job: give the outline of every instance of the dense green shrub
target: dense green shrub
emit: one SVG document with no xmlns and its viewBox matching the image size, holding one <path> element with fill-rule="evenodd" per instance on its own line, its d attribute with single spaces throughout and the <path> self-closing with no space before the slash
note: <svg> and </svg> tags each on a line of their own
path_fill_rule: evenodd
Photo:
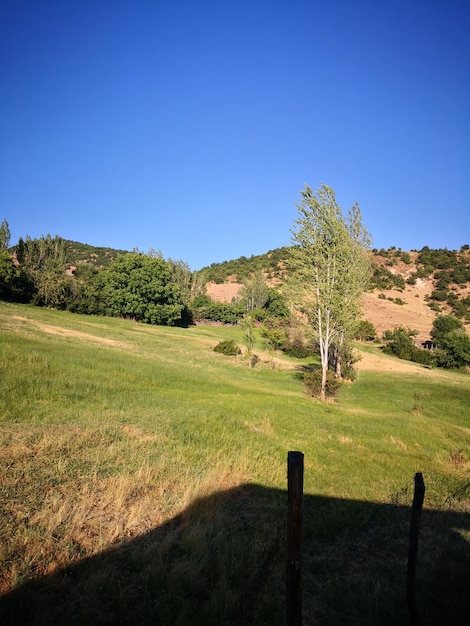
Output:
<svg viewBox="0 0 470 626">
<path fill-rule="evenodd" d="M 306 372 L 303 377 L 305 389 L 307 394 L 313 397 L 321 398 L 322 377 L 322 373 L 321 369 L 317 368 L 316 369 Z M 328 370 L 325 390 L 326 396 L 332 398 L 337 394 L 342 384 L 341 380 L 335 377 L 334 373 L 330 370 Z"/>
<path fill-rule="evenodd" d="M 457 263 L 458 260 L 456 252 L 445 249 L 439 249 L 433 250 L 426 246 L 418 253 L 417 262 L 425 266 L 429 266 L 435 269 L 448 269 L 454 267 Z"/>
<path fill-rule="evenodd" d="M 236 356 L 241 354 L 241 350 L 237 344 L 232 340 L 226 340 L 218 343 L 214 348 L 214 352 L 220 353 L 229 356 Z"/>
<path fill-rule="evenodd" d="M 447 289 L 443 289 L 445 290 L 433 290 L 430 296 L 431 299 L 439 302 L 443 302 L 447 300 L 449 295 L 449 293 Z"/>
<path fill-rule="evenodd" d="M 417 331 L 400 327 L 396 327 L 393 331 L 388 330 L 383 333 L 383 338 L 386 344 L 382 350 L 386 353 L 395 355 L 402 359 L 411 360 L 412 350 L 414 346 L 413 339 L 417 334 Z"/>
<path fill-rule="evenodd" d="M 405 289 L 406 284 L 404 278 L 399 274 L 394 274 L 384 266 L 374 265 L 373 274 L 371 280 L 371 289 L 391 289 L 396 288 L 401 289 Z"/>
<path fill-rule="evenodd" d="M 318 351 L 311 345 L 306 344 L 299 338 L 295 338 L 291 339 L 288 339 L 283 346 L 282 349 L 284 353 L 295 358 L 307 358 L 315 355 Z"/>
<path fill-rule="evenodd" d="M 370 321 L 362 320 L 357 323 L 356 328 L 354 334 L 354 339 L 362 341 L 372 341 L 376 338 L 377 332 L 374 325 Z"/>
<path fill-rule="evenodd" d="M 193 299 L 190 305 L 192 316 L 195 321 L 201 321 L 218 322 L 224 324 L 237 324 L 244 314 L 244 307 L 238 303 L 226 303 L 216 302 L 206 295 L 201 295 Z"/>
</svg>

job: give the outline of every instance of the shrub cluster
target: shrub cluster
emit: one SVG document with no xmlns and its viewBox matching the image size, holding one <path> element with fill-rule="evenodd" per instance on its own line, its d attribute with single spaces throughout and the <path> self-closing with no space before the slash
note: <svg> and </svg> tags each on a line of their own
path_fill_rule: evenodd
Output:
<svg viewBox="0 0 470 626">
<path fill-rule="evenodd" d="M 241 354 L 241 350 L 237 344 L 232 340 L 226 340 L 220 342 L 215 346 L 213 350 L 218 353 L 223 354 L 227 356 L 236 356 Z"/>
<path fill-rule="evenodd" d="M 322 377 L 322 373 L 321 369 L 317 368 L 305 373 L 303 379 L 306 392 L 313 397 L 321 397 Z M 335 376 L 331 370 L 327 370 L 327 375 L 325 391 L 326 396 L 332 398 L 337 394 L 342 384 L 341 380 Z"/>
<path fill-rule="evenodd" d="M 373 274 L 371 280 L 371 289 L 391 289 L 395 288 L 400 290 L 404 290 L 406 285 L 403 277 L 399 274 L 395 274 L 383 266 L 375 265 L 373 270 Z"/>
</svg>

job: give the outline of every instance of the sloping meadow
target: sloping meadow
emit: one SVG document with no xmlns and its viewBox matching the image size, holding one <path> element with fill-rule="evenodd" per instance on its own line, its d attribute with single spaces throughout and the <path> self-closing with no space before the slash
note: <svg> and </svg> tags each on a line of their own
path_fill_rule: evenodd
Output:
<svg viewBox="0 0 470 626">
<path fill-rule="evenodd" d="M 469 623 L 468 583 L 470 572 L 470 377 L 462 374 L 428 372 L 416 365 L 416 374 L 361 370 L 358 382 L 346 385 L 335 402 L 323 404 L 305 395 L 299 367 L 306 363 L 264 353 L 258 344 L 259 363 L 251 369 L 244 357 L 226 357 L 212 351 L 220 340 L 233 339 L 242 345 L 240 330 L 235 327 L 166 328 L 0 303 L 0 622 L 9 624 L 139 623 L 186 624 L 285 624 L 286 460 L 288 450 L 300 450 L 305 454 L 304 607 L 305 624 L 394 624 L 406 621 L 405 581 L 414 472 L 423 472 L 426 488 L 417 578 L 418 605 L 425 623 Z"/>
</svg>

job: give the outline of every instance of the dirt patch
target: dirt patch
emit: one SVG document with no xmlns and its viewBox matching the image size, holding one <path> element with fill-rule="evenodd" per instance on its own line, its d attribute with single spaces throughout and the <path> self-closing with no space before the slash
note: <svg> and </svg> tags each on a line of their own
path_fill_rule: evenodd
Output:
<svg viewBox="0 0 470 626">
<path fill-rule="evenodd" d="M 380 337 L 385 330 L 392 330 L 396 327 L 400 326 L 418 331 L 416 339 L 417 345 L 429 339 L 436 313 L 429 308 L 424 298 L 429 286 L 420 284 L 414 287 L 409 287 L 403 293 L 395 290 L 367 293 L 363 297 L 363 318 L 373 323 Z M 398 304 L 386 298 L 398 298 L 406 304 Z M 384 294 L 385 298 L 378 298 L 379 294 Z"/>
<path fill-rule="evenodd" d="M 213 300 L 217 302 L 226 303 L 231 303 L 233 299 L 237 297 L 239 290 L 243 285 L 240 283 L 235 283 L 229 282 L 220 284 L 209 282 L 206 285 L 206 292 L 209 297 Z"/>
<path fill-rule="evenodd" d="M 27 317 L 13 316 L 12 319 L 20 320 L 28 323 L 44 333 L 65 337 L 71 337 L 120 348 L 131 349 L 131 345 L 125 342 L 98 336 L 83 332 L 51 325 L 26 318 Z"/>
</svg>

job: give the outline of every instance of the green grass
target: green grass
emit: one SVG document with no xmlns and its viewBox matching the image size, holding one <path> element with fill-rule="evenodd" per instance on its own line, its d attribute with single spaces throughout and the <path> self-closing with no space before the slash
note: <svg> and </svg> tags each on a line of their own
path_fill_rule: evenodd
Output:
<svg viewBox="0 0 470 626">
<path fill-rule="evenodd" d="M 0 302 L 0 594 L 0 615 L 5 623 L 72 623 L 284 624 L 286 459 L 288 450 L 301 450 L 305 455 L 304 603 L 306 624 L 393 624 L 406 622 L 403 582 L 414 472 L 423 471 L 426 488 L 418 588 L 421 613 L 429 624 L 442 624 L 442 615 L 451 615 L 455 623 L 467 623 L 470 608 L 460 581 L 469 575 L 470 377 L 459 373 L 428 371 L 416 365 L 416 373 L 361 371 L 358 383 L 345 385 L 336 402 L 323 404 L 305 395 L 296 367 L 305 362 L 284 358 L 274 368 L 259 339 L 255 350 L 263 358 L 252 370 L 243 357 L 227 357 L 212 352 L 218 342 L 230 338 L 243 345 L 241 330 L 234 327 L 199 326 L 188 329 L 153 327 L 121 320 L 76 315 Z"/>
</svg>

